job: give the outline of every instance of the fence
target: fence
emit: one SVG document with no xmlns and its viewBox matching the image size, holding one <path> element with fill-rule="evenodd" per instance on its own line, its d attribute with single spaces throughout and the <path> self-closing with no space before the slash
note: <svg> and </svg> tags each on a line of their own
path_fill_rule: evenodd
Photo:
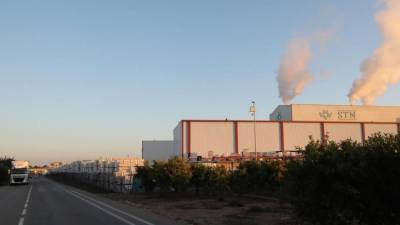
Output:
<svg viewBox="0 0 400 225">
<path fill-rule="evenodd" d="M 131 157 L 125 158 L 113 158 L 93 160 L 76 161 L 62 166 L 62 167 L 51 169 L 49 172 L 49 176 L 61 182 L 68 183 L 75 185 L 82 185 L 104 191 L 109 192 L 132 192 L 134 185 L 134 176 L 137 166 L 143 166 L 143 159 Z"/>
<path fill-rule="evenodd" d="M 98 191 L 107 192 L 111 192 L 126 193 L 134 191 L 135 187 L 134 182 L 134 173 L 126 174 L 123 176 L 119 176 L 115 173 L 110 172 L 106 173 L 96 172 L 98 173 L 78 172 L 54 172 L 49 174 L 49 177 L 61 182 L 66 183 L 72 185 L 84 186 L 88 188 L 95 189 Z"/>
</svg>

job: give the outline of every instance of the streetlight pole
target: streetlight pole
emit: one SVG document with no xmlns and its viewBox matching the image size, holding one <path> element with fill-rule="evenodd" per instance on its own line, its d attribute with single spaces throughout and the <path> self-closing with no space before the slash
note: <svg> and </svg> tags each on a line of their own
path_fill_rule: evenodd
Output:
<svg viewBox="0 0 400 225">
<path fill-rule="evenodd" d="M 254 142 L 254 146 L 255 158 L 256 162 L 258 160 L 257 151 L 257 143 L 256 126 L 256 110 L 255 101 L 252 101 L 252 105 L 250 107 L 250 112 L 253 117 L 253 128 Z"/>
</svg>

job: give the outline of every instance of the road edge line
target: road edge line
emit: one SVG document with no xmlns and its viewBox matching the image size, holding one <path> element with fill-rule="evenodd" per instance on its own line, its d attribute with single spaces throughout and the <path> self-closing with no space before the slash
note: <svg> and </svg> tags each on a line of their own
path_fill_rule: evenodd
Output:
<svg viewBox="0 0 400 225">
<path fill-rule="evenodd" d="M 78 195 L 71 192 L 72 191 L 65 190 L 66 192 L 67 193 L 73 196 L 90 205 L 100 210 L 109 215 L 114 217 L 114 218 L 118 219 L 123 222 L 130 225 L 138 225 L 134 223 L 129 221 L 122 217 L 100 206 Z"/>
<path fill-rule="evenodd" d="M 88 199 L 92 201 L 97 203 L 98 204 L 113 210 L 122 214 L 138 221 L 145 224 L 150 225 L 156 225 L 152 223 L 139 217 L 135 216 L 131 214 L 116 208 L 100 201 L 86 195 L 76 191 L 72 190 L 70 191 L 72 192 Z"/>
</svg>

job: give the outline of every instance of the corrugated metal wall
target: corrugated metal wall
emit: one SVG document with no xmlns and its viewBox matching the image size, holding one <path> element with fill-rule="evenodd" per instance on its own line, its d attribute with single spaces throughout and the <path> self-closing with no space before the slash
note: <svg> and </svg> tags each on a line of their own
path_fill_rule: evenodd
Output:
<svg viewBox="0 0 400 225">
<path fill-rule="evenodd" d="M 325 132 L 327 136 L 328 134 L 329 140 L 335 141 L 339 141 L 347 139 L 351 139 L 360 142 L 362 141 L 362 135 L 361 124 L 359 123 L 328 123 L 324 124 L 325 128 Z"/>
<path fill-rule="evenodd" d="M 309 144 L 310 136 L 312 137 L 312 138 L 317 140 L 321 138 L 322 133 L 321 132 L 321 124 L 319 123 L 283 123 L 284 125 L 284 142 L 285 146 L 284 149 L 294 149 L 297 147 L 304 147 L 308 142 Z"/>
<path fill-rule="evenodd" d="M 398 128 L 398 125 L 396 124 L 365 124 L 365 136 L 368 137 L 375 133 L 379 132 L 384 133 L 396 133 Z"/>
<path fill-rule="evenodd" d="M 256 122 L 257 144 L 257 151 L 261 152 L 276 151 L 280 150 L 280 130 L 279 123 L 273 122 Z M 247 152 L 254 152 L 254 122 L 238 122 L 238 153 L 249 151 Z"/>
<path fill-rule="evenodd" d="M 398 123 L 355 123 L 351 122 L 347 123 L 339 122 L 295 122 L 287 121 L 283 122 L 275 121 L 256 121 L 257 152 L 271 152 L 283 150 L 287 151 L 294 150 L 298 147 L 304 147 L 309 141 L 310 135 L 315 139 L 321 139 L 324 131 L 330 140 L 337 141 L 344 140 L 349 138 L 360 142 L 372 134 L 377 132 L 388 133 L 398 133 Z M 214 155 L 225 156 L 237 153 L 248 152 L 254 152 L 254 125 L 253 121 L 226 121 L 220 120 L 216 121 L 188 120 L 180 123 L 183 124 L 183 136 L 180 132 L 182 129 L 180 125 L 176 128 L 174 138 L 181 140 L 178 136 L 182 136 L 184 141 L 180 145 L 184 149 L 183 154 L 194 153 L 204 157 L 208 157 L 211 151 Z"/>
<path fill-rule="evenodd" d="M 222 155 L 222 154 L 229 155 L 235 151 L 235 147 L 234 122 L 227 123 L 223 122 L 216 123 L 210 122 L 201 122 L 203 123 L 195 122 L 191 122 L 190 125 L 191 130 L 190 133 L 190 151 L 193 153 L 200 153 L 204 156 L 207 156 L 209 150 L 215 154 Z"/>
</svg>

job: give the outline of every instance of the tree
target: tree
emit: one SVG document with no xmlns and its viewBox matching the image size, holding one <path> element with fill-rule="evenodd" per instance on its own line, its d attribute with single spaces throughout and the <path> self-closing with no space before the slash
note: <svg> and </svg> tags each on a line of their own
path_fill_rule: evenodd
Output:
<svg viewBox="0 0 400 225">
<path fill-rule="evenodd" d="M 325 144 L 313 140 L 306 147 L 304 153 L 304 159 L 299 161 L 292 161 L 287 164 L 287 171 L 285 175 L 285 189 L 299 217 L 313 224 L 350 224 L 400 224 L 400 174 L 400 140 L 399 135 L 385 135 L 377 134 L 366 140 L 363 144 L 348 140 L 337 143 L 331 141 Z"/>
<path fill-rule="evenodd" d="M 230 190 L 229 179 L 230 181 L 230 173 L 222 166 L 218 166 L 216 167 L 206 167 L 204 182 L 208 185 L 205 186 L 205 192 L 209 194 L 212 194 L 223 195 L 225 192 Z"/>
<path fill-rule="evenodd" d="M 9 178 L 9 170 L 11 169 L 12 165 L 12 161 L 14 161 L 14 159 L 13 158 L 3 157 L 4 158 L 0 158 L 0 184 L 3 183 L 7 182 Z"/>
<path fill-rule="evenodd" d="M 166 190 L 170 188 L 176 192 L 183 192 L 189 187 L 190 181 L 192 175 L 189 163 L 177 157 L 169 159 L 161 168 L 159 165 L 158 174 L 158 180 L 160 181 L 160 185 L 161 189 Z"/>
<path fill-rule="evenodd" d="M 155 175 L 153 169 L 149 164 L 147 161 L 146 161 L 144 165 L 136 168 L 137 174 L 136 172 L 136 177 L 140 179 L 142 185 L 146 192 L 152 192 L 154 189 L 156 185 L 155 180 Z"/>
<path fill-rule="evenodd" d="M 193 164 L 191 167 L 192 176 L 190 182 L 191 184 L 195 189 L 196 194 L 199 194 L 201 189 L 203 189 L 207 186 L 206 177 L 206 173 L 207 169 L 206 166 L 205 166 L 201 164 Z"/>
</svg>

